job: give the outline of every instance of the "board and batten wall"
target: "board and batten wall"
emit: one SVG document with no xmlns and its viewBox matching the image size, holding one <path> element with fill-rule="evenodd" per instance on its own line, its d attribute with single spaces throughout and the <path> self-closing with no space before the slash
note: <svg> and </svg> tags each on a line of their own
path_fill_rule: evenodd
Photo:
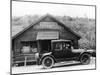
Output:
<svg viewBox="0 0 100 75">
<path fill-rule="evenodd" d="M 52 20 L 48 20 L 50 19 L 46 20 L 43 20 L 35 25 L 34 25 L 25 31 L 14 39 L 12 41 L 12 45 L 13 43 L 12 48 L 13 49 L 15 53 L 20 53 L 20 50 L 22 47 L 21 41 L 27 41 L 25 42 L 32 41 L 36 41 L 37 33 L 42 31 L 46 32 L 47 31 L 58 31 L 59 33 L 59 39 L 61 39 L 72 40 L 74 44 L 74 48 L 78 48 L 78 40 L 76 36 L 71 32 L 66 30 L 65 28 L 60 25 L 58 24 L 60 23 L 55 22 Z"/>
</svg>

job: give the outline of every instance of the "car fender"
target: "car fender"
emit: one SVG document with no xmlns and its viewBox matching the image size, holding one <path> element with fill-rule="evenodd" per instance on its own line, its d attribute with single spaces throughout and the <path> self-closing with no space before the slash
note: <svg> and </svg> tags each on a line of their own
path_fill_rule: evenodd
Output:
<svg viewBox="0 0 100 75">
<path fill-rule="evenodd" d="M 54 56 L 53 57 L 52 52 L 48 52 L 50 53 L 44 53 L 40 59 L 40 65 L 42 62 L 43 58 L 46 58 L 44 57 L 49 56 L 53 58 L 56 63 L 56 60 Z"/>
<path fill-rule="evenodd" d="M 83 50 L 85 51 L 81 52 L 81 55 L 85 53 L 90 54 L 90 55 L 94 52 L 91 50 L 92 51 L 88 50 Z"/>
<path fill-rule="evenodd" d="M 50 53 L 45 53 L 41 56 L 43 57 L 49 55 L 53 54 L 51 53 L 53 52 L 48 52 Z"/>
<path fill-rule="evenodd" d="M 82 49 L 73 49 L 72 52 L 75 53 L 80 53 L 80 55 L 84 53 L 88 53 L 91 54 L 93 52 L 88 50 Z"/>
<path fill-rule="evenodd" d="M 79 61 L 81 57 L 83 54 L 89 54 L 91 57 L 91 53 L 87 51 L 83 52 L 81 52 L 79 56 Z"/>
</svg>

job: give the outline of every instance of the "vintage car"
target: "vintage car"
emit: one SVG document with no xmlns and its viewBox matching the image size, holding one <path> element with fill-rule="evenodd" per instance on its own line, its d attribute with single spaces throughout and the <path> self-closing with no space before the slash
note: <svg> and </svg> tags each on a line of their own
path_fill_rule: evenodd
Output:
<svg viewBox="0 0 100 75">
<path fill-rule="evenodd" d="M 89 64 L 90 62 L 91 52 L 87 50 L 83 49 L 74 49 L 73 46 L 72 42 L 69 40 L 51 40 L 50 42 L 52 43 L 48 44 L 50 45 L 44 44 L 42 42 L 42 47 L 44 45 L 44 48 L 40 49 L 42 50 L 40 51 L 39 52 L 35 54 L 35 56 L 37 60 L 38 65 L 41 65 L 45 68 L 49 68 L 53 67 L 54 64 L 58 62 L 68 61 L 73 60 L 81 62 L 83 64 Z M 45 43 L 47 41 L 43 42 Z"/>
</svg>

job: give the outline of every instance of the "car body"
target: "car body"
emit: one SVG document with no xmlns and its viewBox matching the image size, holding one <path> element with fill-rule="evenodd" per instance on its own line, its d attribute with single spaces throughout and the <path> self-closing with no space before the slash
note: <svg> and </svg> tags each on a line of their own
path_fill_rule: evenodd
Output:
<svg viewBox="0 0 100 75">
<path fill-rule="evenodd" d="M 89 64 L 91 55 L 92 54 L 91 51 L 88 51 L 84 49 L 74 49 L 72 44 L 71 40 L 52 40 L 50 44 L 51 46 L 51 48 L 49 50 L 41 51 L 38 53 L 36 53 L 36 56 L 38 65 L 43 65 L 44 68 L 49 68 L 53 67 L 54 64 L 58 62 L 67 61 L 73 60 L 78 61 L 79 61 L 83 64 Z"/>
</svg>

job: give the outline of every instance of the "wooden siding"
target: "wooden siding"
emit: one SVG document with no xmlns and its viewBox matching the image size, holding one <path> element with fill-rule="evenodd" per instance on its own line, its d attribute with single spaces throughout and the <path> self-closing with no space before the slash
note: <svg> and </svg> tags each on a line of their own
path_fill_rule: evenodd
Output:
<svg viewBox="0 0 100 75">
<path fill-rule="evenodd" d="M 55 22 L 40 22 L 39 24 L 34 26 L 34 29 L 56 29 L 61 30 L 62 27 Z"/>
<path fill-rule="evenodd" d="M 18 36 L 14 39 L 13 40 L 13 48 L 11 49 L 14 49 L 15 53 L 20 53 L 20 50 L 22 47 L 21 41 L 35 41 L 37 36 L 37 33 L 43 31 L 47 31 L 45 32 L 50 31 L 58 31 L 59 33 L 59 37 L 60 39 L 73 40 L 74 46 L 76 48 L 78 48 L 78 39 L 76 35 L 75 35 L 71 32 L 66 30 L 63 26 L 58 24 L 57 22 L 53 24 L 55 25 L 48 27 L 49 26 L 43 27 L 41 27 L 40 23 L 43 22 L 45 22 L 50 23 L 50 24 L 47 25 L 50 25 L 52 23 L 50 22 L 54 22 L 52 19 L 47 17 L 48 18 L 46 18 L 42 20 L 40 20 L 42 21 L 38 23 L 34 26 L 33 24 L 33 26 L 22 33 L 20 33 L 22 34 Z"/>
<path fill-rule="evenodd" d="M 36 40 L 36 38 L 37 32 L 32 29 L 34 28 L 31 28 L 29 29 L 23 33 L 19 36 L 17 36 L 19 37 L 13 40 L 14 42 L 14 49 L 16 53 L 20 53 L 20 50 L 22 47 L 21 41 L 32 41 Z"/>
</svg>

